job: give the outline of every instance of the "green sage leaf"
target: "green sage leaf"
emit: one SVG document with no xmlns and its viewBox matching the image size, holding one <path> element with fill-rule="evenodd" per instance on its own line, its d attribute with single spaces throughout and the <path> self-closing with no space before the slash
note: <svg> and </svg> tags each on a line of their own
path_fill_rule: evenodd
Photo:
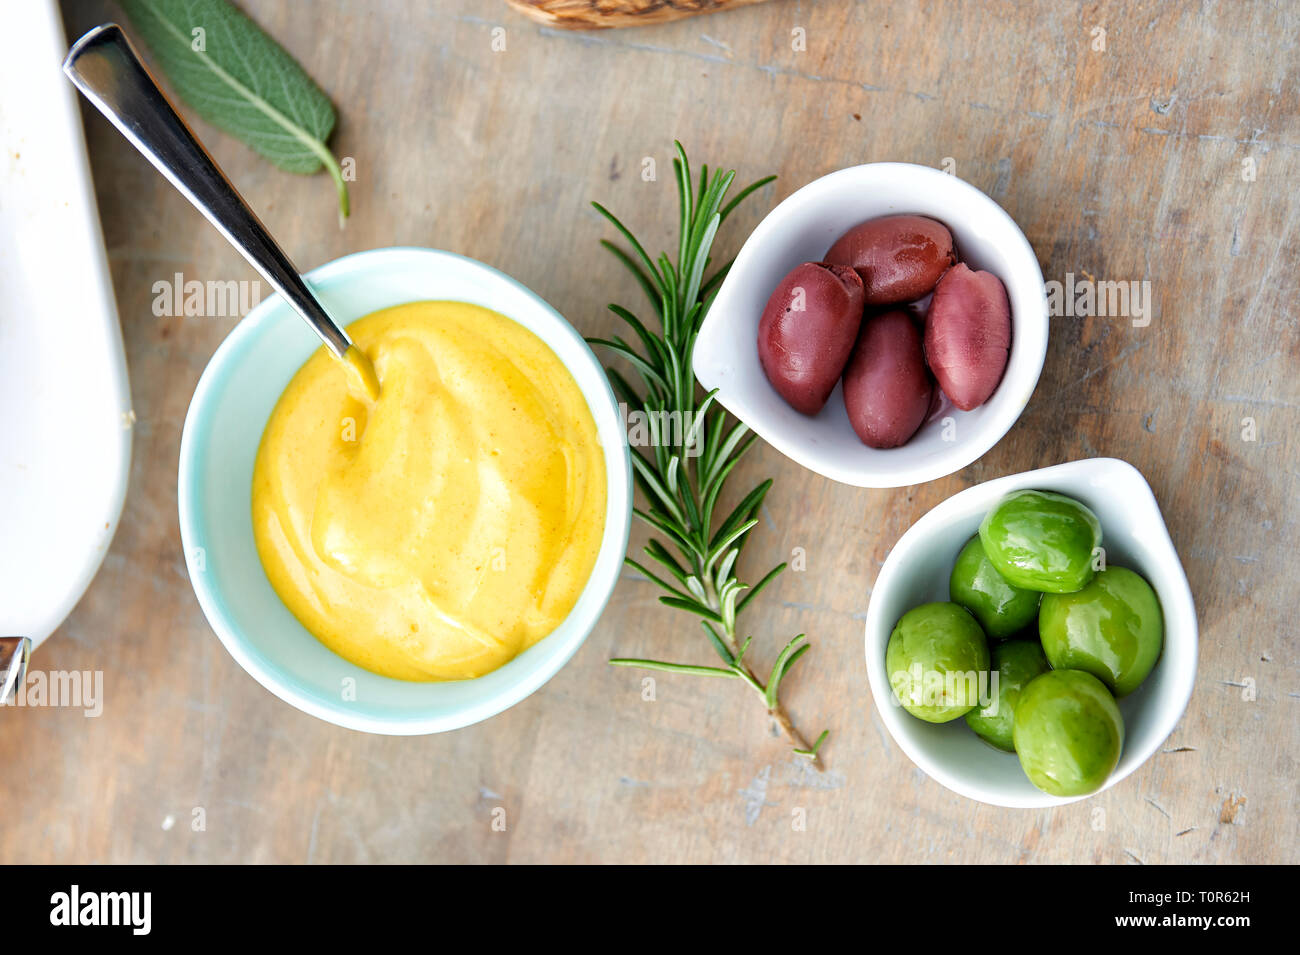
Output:
<svg viewBox="0 0 1300 955">
<path fill-rule="evenodd" d="M 287 52 L 240 10 L 225 0 L 121 0 L 135 31 L 149 49 L 151 62 L 163 72 L 180 98 L 204 120 L 236 137 L 283 170 L 298 174 L 312 174 L 324 166 L 335 182 L 341 220 L 349 214 L 348 192 L 340 166 L 326 144 L 336 122 L 336 113 L 328 97 Z"/>
</svg>

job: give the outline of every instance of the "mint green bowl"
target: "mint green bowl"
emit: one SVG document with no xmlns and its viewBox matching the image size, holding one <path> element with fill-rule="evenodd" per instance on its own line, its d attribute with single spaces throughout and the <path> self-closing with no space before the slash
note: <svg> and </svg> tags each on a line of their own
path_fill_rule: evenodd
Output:
<svg viewBox="0 0 1300 955">
<path fill-rule="evenodd" d="M 201 607 L 213 629 L 235 660 L 269 691 L 299 709 L 336 725 L 379 734 L 418 735 L 455 729 L 483 720 L 513 705 L 540 687 L 572 657 L 597 621 L 619 577 L 628 539 L 632 498 L 630 461 L 619 409 L 600 364 L 577 331 L 539 296 L 504 274 L 478 262 L 446 252 L 414 248 L 387 248 L 352 254 L 322 266 L 305 276 L 331 313 L 344 325 L 381 308 L 422 300 L 458 300 L 484 306 L 517 321 L 547 343 L 571 373 L 588 402 L 604 452 L 608 485 L 604 533 L 595 567 L 573 610 L 555 631 L 500 669 L 473 680 L 421 684 L 383 677 L 352 664 L 318 642 L 285 607 L 267 580 L 256 550 L 251 519 L 251 488 L 255 455 L 270 412 L 292 376 L 320 344 L 313 332 L 277 295 L 258 304 L 218 348 L 199 381 L 186 418 L 180 450 L 178 493 L 180 529 L 189 575 Z"/>
</svg>

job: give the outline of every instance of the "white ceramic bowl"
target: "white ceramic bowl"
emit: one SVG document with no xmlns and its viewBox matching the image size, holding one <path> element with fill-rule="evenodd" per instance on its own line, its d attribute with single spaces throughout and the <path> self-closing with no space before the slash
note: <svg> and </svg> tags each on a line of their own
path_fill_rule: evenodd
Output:
<svg viewBox="0 0 1300 955">
<path fill-rule="evenodd" d="M 492 716 L 538 689 L 576 652 L 603 610 L 620 574 L 630 529 L 631 471 L 621 418 L 603 369 L 581 336 L 554 309 L 527 288 L 488 266 L 447 252 L 396 247 L 352 254 L 314 270 L 306 277 L 334 316 L 345 324 L 381 308 L 421 300 L 457 300 L 484 306 L 515 320 L 543 340 L 568 368 L 587 400 L 603 447 L 607 474 L 607 505 L 604 532 L 595 567 L 573 610 L 554 632 L 501 668 L 474 680 L 437 683 L 408 682 L 387 678 L 353 665 L 318 642 L 285 607 L 268 582 L 256 551 L 251 520 L 251 485 L 256 452 L 269 414 L 289 380 L 321 343 L 304 323 L 277 295 L 255 306 L 217 350 L 200 379 L 187 414 L 180 451 L 178 496 L 181 534 L 191 583 L 211 626 L 236 661 L 272 693 L 301 710 L 338 725 L 371 732 L 398 735 L 426 734 L 458 728 Z"/>
<path fill-rule="evenodd" d="M 1014 754 L 1000 753 L 975 735 L 962 719 L 936 725 L 914 718 L 896 703 L 885 669 L 885 652 L 892 629 L 903 613 L 924 602 L 949 600 L 948 579 L 958 551 L 976 531 L 985 514 L 1007 493 L 1028 488 L 1060 492 L 1084 502 L 1101 521 L 1107 564 L 1130 568 L 1146 578 L 1158 595 L 1164 619 L 1164 647 L 1157 664 L 1140 688 L 1117 702 L 1125 722 L 1125 740 L 1118 765 L 1103 789 L 1118 783 L 1145 762 L 1169 736 L 1186 708 L 1195 680 L 1198 645 L 1197 619 L 1188 582 L 1149 484 L 1133 466 L 1117 459 L 1093 458 L 995 479 L 960 492 L 929 511 L 900 538 L 882 567 L 871 595 L 866 624 L 866 660 L 872 694 L 885 726 L 904 752 L 928 775 L 954 792 L 994 805 L 1022 808 L 1053 806 L 1088 797 L 1062 798 L 1043 793 L 1030 783 Z"/>
<path fill-rule="evenodd" d="M 875 163 L 843 169 L 813 181 L 786 198 L 757 227 L 741 249 L 706 318 L 695 349 L 694 371 L 705 388 L 718 390 L 718 400 L 768 442 L 805 467 L 845 484 L 877 488 L 906 486 L 933 480 L 965 467 L 989 450 L 1018 419 L 1034 390 L 1044 362 L 1048 335 L 1048 311 L 1043 275 L 1033 250 L 1015 222 L 992 199 L 962 180 L 929 167 L 900 163 Z M 908 213 L 930 216 L 949 226 L 961 259 L 973 269 L 992 271 L 1005 283 L 1010 300 L 1013 328 L 1012 348 L 1004 378 L 990 400 L 972 412 L 950 411 L 955 424 L 946 435 L 942 416 L 927 424 L 903 447 L 883 451 L 863 446 L 848 421 L 839 385 L 817 417 L 804 416 L 787 405 L 768 382 L 757 356 L 757 327 L 766 302 L 781 279 L 798 263 L 821 260 L 834 241 L 852 226 L 878 216 Z"/>
</svg>

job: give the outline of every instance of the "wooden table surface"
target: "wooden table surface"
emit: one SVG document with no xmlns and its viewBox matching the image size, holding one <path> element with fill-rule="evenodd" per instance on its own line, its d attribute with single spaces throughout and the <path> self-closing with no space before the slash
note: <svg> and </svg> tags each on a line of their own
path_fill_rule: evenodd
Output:
<svg viewBox="0 0 1300 955">
<path fill-rule="evenodd" d="M 1300 7 L 1258 2 L 774 2 L 661 27 L 577 35 L 546 29 L 486 0 L 297 3 L 245 0 L 244 7 L 301 61 L 339 106 L 335 154 L 356 159 L 352 220 L 340 231 L 327 178 L 284 174 L 206 124 L 195 124 L 220 162 L 303 269 L 366 248 L 406 244 L 450 249 L 502 268 L 536 290 L 587 335 L 612 331 L 606 301 L 634 302 L 638 290 L 596 244 L 611 232 L 587 205 L 596 198 L 622 214 L 652 248 L 669 242 L 675 197 L 667 166 L 674 137 L 700 162 L 737 168 L 743 180 L 779 173 L 724 229 L 718 247 L 730 254 L 775 202 L 818 175 L 867 160 L 944 163 L 994 197 L 1025 229 L 1047 276 L 1150 281 L 1155 305 L 1149 327 L 1114 318 L 1055 318 L 1043 377 L 1019 424 L 984 458 L 954 476 L 910 489 L 875 491 L 838 486 L 759 446 L 744 463 L 736 486 L 777 479 L 743 567 L 751 576 L 804 547 L 808 570 L 784 575 L 749 614 L 760 664 L 792 634 L 807 630 L 814 645 L 784 690 L 792 715 L 811 734 L 830 727 L 822 775 L 792 757 L 749 692 L 733 683 L 660 674 L 655 703 L 642 701 L 640 674 L 606 665 L 613 653 L 711 662 L 695 621 L 658 604 L 653 586 L 626 574 L 598 626 L 574 659 L 540 691 L 500 716 L 459 732 L 420 738 L 372 737 L 330 726 L 281 703 L 238 668 L 208 627 L 188 583 L 175 514 L 178 446 L 186 408 L 202 368 L 235 319 L 154 317 L 154 281 L 253 278 L 243 261 L 97 114 L 86 117 L 90 155 L 125 338 L 136 421 L 130 491 L 112 549 L 78 609 L 32 660 L 36 670 L 103 670 L 105 710 L 97 719 L 69 709 L 8 710 L 0 743 L 0 805 L 23 823 L 0 828 L 0 862 L 537 862 L 786 861 L 1163 863 L 1297 861 L 1297 760 L 1300 755 L 1300 644 L 1297 640 L 1298 316 L 1300 137 Z M 873 708 L 862 658 L 863 620 L 873 581 L 891 545 L 914 520 L 957 490 L 1001 475 L 1099 454 L 1128 459 L 1150 479 L 1194 590 L 1201 628 L 1198 682 L 1187 713 L 1157 756 L 1110 791 L 1065 809 L 1012 812 L 960 798 L 925 777 L 889 738 Z M 79 0 L 63 7 L 69 36 L 122 13 L 108 2 Z M 658 160 L 659 182 L 642 181 L 642 158 Z"/>
</svg>

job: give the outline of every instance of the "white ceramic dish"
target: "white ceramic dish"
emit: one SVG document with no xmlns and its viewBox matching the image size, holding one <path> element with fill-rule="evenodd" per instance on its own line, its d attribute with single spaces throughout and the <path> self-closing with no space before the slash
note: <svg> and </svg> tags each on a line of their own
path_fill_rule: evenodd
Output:
<svg viewBox="0 0 1300 955">
<path fill-rule="evenodd" d="M 706 318 L 695 349 L 694 371 L 706 389 L 718 388 L 718 400 L 768 442 L 805 467 L 840 482 L 863 487 L 886 488 L 924 483 L 961 469 L 988 451 L 1014 424 L 1033 393 L 1044 362 L 1048 335 L 1048 309 L 1042 273 L 1032 248 L 1016 224 L 992 199 L 962 180 L 929 167 L 900 163 L 875 163 L 843 169 L 813 181 L 786 198 L 757 227 L 741 249 Z M 995 272 L 1007 288 L 1012 311 L 1013 343 L 1004 379 L 988 402 L 971 412 L 951 411 L 954 426 L 946 436 L 942 417 L 927 424 L 904 447 L 880 451 L 863 446 L 850 426 L 839 385 L 820 414 L 810 418 L 791 409 L 770 385 L 757 359 L 757 326 L 768 297 L 788 271 L 803 261 L 820 261 L 834 241 L 853 225 L 878 216 L 903 213 L 923 214 L 944 222 L 953 234 L 960 258 L 974 269 Z"/>
<path fill-rule="evenodd" d="M 1185 710 L 1194 685 L 1198 650 L 1198 627 L 1190 588 L 1150 486 L 1133 466 L 1117 459 L 1093 458 L 996 479 L 962 491 L 933 508 L 901 536 L 882 567 L 871 596 L 866 623 L 866 660 L 872 695 L 887 730 L 906 754 L 928 775 L 954 792 L 994 805 L 1022 808 L 1051 806 L 1077 801 L 1045 794 L 1028 782 L 1015 755 L 998 752 L 978 738 L 961 719 L 937 726 L 914 718 L 896 703 L 885 670 L 885 651 L 894 625 L 905 612 L 924 602 L 949 600 L 948 579 L 958 550 L 976 531 L 985 514 L 1008 492 L 1029 488 L 1054 491 L 1074 497 L 1092 509 L 1101 520 L 1107 563 L 1136 570 L 1150 582 L 1160 601 L 1165 629 L 1162 656 L 1141 688 L 1117 701 L 1127 730 L 1119 763 L 1103 789 L 1117 784 L 1144 763 L 1169 736 Z"/>
<path fill-rule="evenodd" d="M 6 410 L 0 466 L 0 635 L 28 636 L 37 645 L 59 626 L 81 597 L 102 562 L 115 532 L 127 487 L 132 433 L 131 405 L 120 330 L 74 90 L 60 70 L 67 44 L 54 0 L 37 0 L 6 6 L 6 32 L 18 39 L 0 60 L 0 139 L 5 144 L 0 166 L 0 405 Z"/>
<path fill-rule="evenodd" d="M 292 376 L 321 343 L 308 327 L 277 295 L 258 304 L 218 348 L 199 381 L 185 421 L 180 453 L 178 496 L 181 534 L 190 578 L 201 606 L 215 632 L 238 663 L 271 692 L 304 712 L 351 729 L 394 735 L 428 734 L 462 727 L 494 715 L 529 695 L 556 673 L 586 639 L 615 587 L 626 551 L 631 513 L 631 468 L 622 420 L 604 371 L 581 336 L 541 298 L 507 276 L 480 263 L 450 253 L 424 249 L 398 248 L 360 252 L 324 265 L 305 276 L 342 325 L 382 308 L 421 300 L 457 300 L 488 307 L 516 321 L 545 341 L 569 370 L 588 401 L 604 451 L 608 487 L 605 527 L 596 565 L 572 612 L 553 633 L 502 667 L 474 680 L 437 683 L 409 682 L 387 678 L 353 665 L 318 642 L 285 607 L 267 580 L 256 551 L 251 520 L 252 473 L 256 452 L 272 409 Z"/>
</svg>

